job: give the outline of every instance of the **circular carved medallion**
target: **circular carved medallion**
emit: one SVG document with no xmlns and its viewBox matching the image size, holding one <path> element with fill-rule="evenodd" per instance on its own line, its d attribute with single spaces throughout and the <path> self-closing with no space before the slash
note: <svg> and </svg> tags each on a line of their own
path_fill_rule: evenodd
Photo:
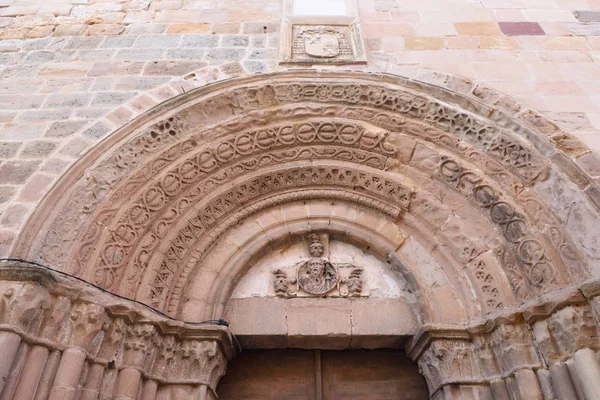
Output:
<svg viewBox="0 0 600 400">
<path fill-rule="evenodd" d="M 335 267 L 329 262 L 319 257 L 313 257 L 301 266 L 298 271 L 298 283 L 301 288 L 308 293 L 318 295 L 325 294 L 336 287 L 338 283 L 338 273 Z"/>
</svg>

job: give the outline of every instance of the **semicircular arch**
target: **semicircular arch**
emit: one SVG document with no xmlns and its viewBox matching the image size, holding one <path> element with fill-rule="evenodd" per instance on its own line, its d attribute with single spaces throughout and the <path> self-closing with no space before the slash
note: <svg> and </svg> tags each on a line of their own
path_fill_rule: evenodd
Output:
<svg viewBox="0 0 600 400">
<path fill-rule="evenodd" d="M 179 316 L 189 281 L 211 256 L 215 243 L 257 212 L 298 201 L 348 203 L 377 215 L 380 225 L 407 226 L 435 254 L 469 319 L 585 280 L 600 269 L 600 254 L 570 226 L 549 187 L 556 181 L 565 186 L 570 197 L 580 203 L 593 223 L 599 216 L 580 189 L 587 174 L 570 162 L 557 146 L 557 140 L 487 105 L 443 88 L 387 75 L 355 73 L 301 71 L 235 79 L 202 87 L 166 102 L 113 134 L 84 157 L 56 186 L 30 220 L 15 248 L 14 256 L 34 259 L 90 280 L 111 291 L 143 300 L 175 316 Z M 205 315 L 218 316 L 235 282 L 247 267 L 241 258 L 230 269 L 224 261 L 221 282 L 203 294 L 207 303 L 220 305 Z M 158 298 L 146 297 L 162 282 Z M 469 306 L 475 292 L 477 307 Z M 418 264 L 406 269 L 418 273 Z"/>
</svg>

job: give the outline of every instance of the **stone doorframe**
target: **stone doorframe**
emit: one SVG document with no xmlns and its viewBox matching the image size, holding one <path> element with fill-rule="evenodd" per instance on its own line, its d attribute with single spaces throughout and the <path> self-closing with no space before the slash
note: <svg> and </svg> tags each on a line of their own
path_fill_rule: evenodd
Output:
<svg viewBox="0 0 600 400">
<path fill-rule="evenodd" d="M 12 256 L 39 262 L 88 281 L 108 292 L 134 299 L 182 322 L 222 318 L 237 283 L 260 256 L 288 238 L 316 231 L 335 234 L 368 250 L 404 277 L 417 301 L 411 311 L 418 326 L 407 349 L 425 375 L 433 399 L 507 399 L 600 398 L 600 365 L 596 356 L 598 340 L 600 253 L 600 187 L 586 169 L 592 152 L 541 115 L 489 89 L 448 75 L 443 87 L 390 75 L 304 70 L 234 79 L 202 87 L 166 102 L 113 133 L 72 168 L 46 197 L 20 236 Z M 233 352 L 221 328 L 221 338 L 198 342 L 197 346 L 212 346 L 222 368 L 210 373 L 211 382 L 166 381 L 165 387 L 213 388 Z M 140 382 L 141 377 L 152 377 L 152 366 L 141 359 L 124 382 Z M 74 391 L 81 373 L 55 385 Z M 190 351 L 180 350 L 177 363 L 188 363 Z M 124 322 L 135 337 L 138 325 L 130 318 Z M 107 294 L 98 304 L 102 309 L 116 300 Z M 32 339 L 41 334 L 40 325 L 31 325 Z M 134 398 L 132 386 L 122 386 L 129 393 L 117 398 Z M 160 398 L 180 398 L 178 388 Z M 6 314 L 3 319 L 18 327 L 21 322 Z M 30 354 L 12 338 L 15 351 Z M 18 385 L 19 363 L 10 378 Z M 50 324 L 51 311 L 38 318 Z M 79 348 L 101 343 L 92 339 Z M 18 274 L 10 280 L 29 281 Z M 164 321 L 156 314 L 150 320 Z"/>
</svg>

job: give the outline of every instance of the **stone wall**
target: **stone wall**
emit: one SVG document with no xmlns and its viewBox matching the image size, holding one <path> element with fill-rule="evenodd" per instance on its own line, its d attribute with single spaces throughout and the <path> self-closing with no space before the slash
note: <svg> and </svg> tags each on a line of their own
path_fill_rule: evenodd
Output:
<svg viewBox="0 0 600 400">
<path fill-rule="evenodd" d="M 86 152 L 113 131 L 160 102 L 196 87 L 237 75 L 288 69 L 277 62 L 281 8 L 281 1 L 88 1 L 54 2 L 2 0 L 0 4 L 0 79 L 0 213 L 0 256 L 9 253 L 21 228 L 40 200 L 63 173 Z M 600 69 L 596 63 L 600 29 L 600 2 L 589 0 L 468 0 L 388 1 L 358 0 L 359 12 L 369 60 L 367 65 L 339 67 L 389 72 L 442 85 L 448 78 L 430 70 L 448 72 L 508 94 L 526 106 L 539 110 L 597 151 L 600 147 L 597 136 L 600 125 L 600 104 L 598 100 Z M 596 155 L 586 154 L 580 160 L 596 178 L 600 175 L 600 163 Z M 484 97 L 495 95 L 485 91 L 479 94 Z"/>
</svg>

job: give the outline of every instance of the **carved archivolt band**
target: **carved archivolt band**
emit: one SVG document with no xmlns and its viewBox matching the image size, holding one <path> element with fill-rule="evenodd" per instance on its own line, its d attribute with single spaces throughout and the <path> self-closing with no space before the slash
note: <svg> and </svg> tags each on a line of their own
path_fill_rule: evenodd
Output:
<svg viewBox="0 0 600 400">
<path fill-rule="evenodd" d="M 182 286 L 190 272 L 201 265 L 203 255 L 224 232 L 258 208 L 271 206 L 262 202 L 267 195 L 279 196 L 297 186 L 298 192 L 284 201 L 293 201 L 320 189 L 320 195 L 335 201 L 344 190 L 344 200 L 376 210 L 392 220 L 420 205 L 409 205 L 408 187 L 424 194 L 439 194 L 439 185 L 466 196 L 458 207 L 487 213 L 487 223 L 502 234 L 492 256 L 476 243 L 464 249 L 470 256 L 452 255 L 470 270 L 489 309 L 502 308 L 503 279 L 491 283 L 493 275 L 507 274 L 512 290 L 522 299 L 586 279 L 591 260 L 585 251 L 561 226 L 552 208 L 530 190 L 545 179 L 551 170 L 547 157 L 549 142 L 513 121 L 491 113 L 485 106 L 440 90 L 433 91 L 415 82 L 359 75 L 299 73 L 300 78 L 280 74 L 260 80 L 253 78 L 219 84 L 163 104 L 160 114 L 150 114 L 117 133 L 81 162 L 40 208 L 52 211 L 35 216 L 17 244 L 16 255 L 35 258 L 95 281 L 99 285 L 130 296 L 155 292 L 154 305 L 176 310 L 176 305 L 165 303 L 164 292 Z M 308 165 L 347 165 L 347 172 L 320 171 L 288 175 Z M 472 289 L 456 278 L 464 293 Z M 495 258 L 503 270 L 492 270 Z M 522 137 L 539 137 L 536 142 L 527 142 Z M 141 279 L 146 271 L 153 279 Z M 443 162 L 448 155 L 455 163 Z M 140 291 L 141 281 L 149 285 Z M 464 189 L 473 182 L 476 188 Z"/>
</svg>

